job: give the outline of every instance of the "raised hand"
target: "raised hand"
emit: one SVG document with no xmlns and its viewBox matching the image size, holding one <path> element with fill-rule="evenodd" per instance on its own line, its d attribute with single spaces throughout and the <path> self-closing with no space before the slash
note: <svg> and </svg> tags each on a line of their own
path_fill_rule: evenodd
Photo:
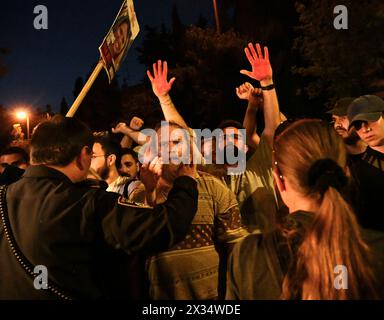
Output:
<svg viewBox="0 0 384 320">
<path fill-rule="evenodd" d="M 248 60 L 252 67 L 252 71 L 242 70 L 239 72 L 261 82 L 268 82 L 272 80 L 272 68 L 269 59 L 268 47 L 264 47 L 264 57 L 259 43 L 256 44 L 256 50 L 252 43 L 249 43 L 247 48 L 244 49 Z"/>
<path fill-rule="evenodd" d="M 248 82 L 243 83 L 243 84 L 236 88 L 236 93 L 239 99 L 245 100 L 249 100 L 249 95 L 250 97 L 251 91 L 255 88 Z"/>
<path fill-rule="evenodd" d="M 188 176 L 194 179 L 196 179 L 197 170 L 195 164 L 180 164 L 180 165 L 177 172 L 177 177 L 186 176 Z"/>
<path fill-rule="evenodd" d="M 113 129 L 112 127 L 112 133 L 117 134 L 117 133 L 121 133 L 126 134 L 127 130 L 129 130 L 128 126 L 123 122 L 118 123 Z"/>
<path fill-rule="evenodd" d="M 169 82 L 167 80 L 167 76 L 168 70 L 167 63 L 166 61 L 162 62 L 161 60 L 158 60 L 158 62 L 153 64 L 153 77 L 149 70 L 147 70 L 147 75 L 150 81 L 151 81 L 152 89 L 155 95 L 159 98 L 163 97 L 167 95 L 171 89 L 173 84 L 176 79 L 175 77 L 171 78 Z"/>
<path fill-rule="evenodd" d="M 130 122 L 130 123 L 129 127 L 133 130 L 138 131 L 140 130 L 144 123 L 144 122 L 141 118 L 134 116 Z"/>
<path fill-rule="evenodd" d="M 162 171 L 162 166 L 163 164 L 161 158 L 160 158 L 156 156 L 150 163 L 145 163 L 141 166 L 140 171 L 140 179 L 142 183 L 143 183 L 145 187 L 147 192 L 151 192 L 155 190 L 160 177 L 161 177 Z"/>
<path fill-rule="evenodd" d="M 254 105 L 258 107 L 263 105 L 263 101 L 262 90 L 259 88 L 254 88 L 250 83 L 246 82 L 240 86 L 236 88 L 236 93 L 239 98 L 243 100 L 247 100 Z"/>
</svg>

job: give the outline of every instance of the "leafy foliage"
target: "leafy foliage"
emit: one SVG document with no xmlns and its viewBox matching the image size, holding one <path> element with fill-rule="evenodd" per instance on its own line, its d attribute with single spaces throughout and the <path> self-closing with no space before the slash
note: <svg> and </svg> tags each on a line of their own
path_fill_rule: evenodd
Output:
<svg viewBox="0 0 384 320">
<path fill-rule="evenodd" d="M 308 0 L 296 2 L 296 7 L 300 17 L 300 23 L 297 29 L 298 35 L 293 46 L 303 58 L 302 62 L 293 67 L 293 72 L 307 80 L 305 91 L 309 97 L 318 97 L 322 95 L 332 100 L 345 96 L 356 96 L 377 91 L 375 83 L 384 77 L 384 8 L 380 0 L 357 1 L 347 0 L 342 3 L 348 8 L 348 19 L 349 25 L 347 30 L 336 30 L 332 24 L 336 16 L 333 12 L 335 6 L 341 3 L 336 0 L 328 0 L 320 1 Z"/>
</svg>

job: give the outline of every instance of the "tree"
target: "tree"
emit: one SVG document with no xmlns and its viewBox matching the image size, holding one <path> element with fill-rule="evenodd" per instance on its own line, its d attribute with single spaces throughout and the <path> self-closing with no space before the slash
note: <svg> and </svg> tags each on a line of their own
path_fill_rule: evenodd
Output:
<svg viewBox="0 0 384 320">
<path fill-rule="evenodd" d="M 237 108 L 238 101 L 234 93 L 235 87 L 239 85 L 243 78 L 238 72 L 246 62 L 243 51 L 243 47 L 247 44 L 247 40 L 231 31 L 218 35 L 215 30 L 198 28 L 193 26 L 186 28 L 182 25 L 178 17 L 177 11 L 174 7 L 172 18 L 172 30 L 166 30 L 163 25 L 160 31 L 151 27 L 146 26 L 146 32 L 142 47 L 139 48 L 139 61 L 144 64 L 150 69 L 153 63 L 159 59 L 168 61 L 171 75 L 177 78 L 171 94 L 180 112 L 188 121 L 190 126 L 199 127 L 213 127 L 226 117 L 236 118 L 240 120 L 243 115 Z M 149 89 L 149 82 L 145 79 L 144 83 Z"/>
<path fill-rule="evenodd" d="M 60 105 L 60 114 L 64 116 L 66 115 L 69 110 L 68 104 L 67 103 L 65 97 L 63 97 Z"/>
<path fill-rule="evenodd" d="M 297 1 L 296 6 L 300 19 L 297 38 L 295 40 L 295 48 L 301 55 L 303 59 L 292 70 L 307 81 L 304 89 L 309 98 L 317 98 L 323 102 L 346 96 L 357 96 L 377 91 L 376 83 L 384 77 L 384 10 L 381 0 L 366 0 L 363 5 L 360 1 L 344 0 L 343 4 L 348 10 L 348 30 L 336 30 L 333 23 L 336 16 L 333 12 L 336 5 L 340 4 L 339 1 L 333 0 L 316 1 L 312 0 Z"/>
<path fill-rule="evenodd" d="M 231 31 L 219 34 L 213 29 L 204 29 L 192 26 L 187 28 L 183 44 L 182 61 L 177 61 L 176 65 L 171 71 L 176 79 L 172 95 L 180 111 L 193 127 L 215 127 L 223 120 L 227 118 L 241 120 L 245 110 L 239 110 L 239 103 L 235 94 L 235 87 L 246 79 L 239 72 L 246 64 L 243 49 L 247 42 L 246 38 L 242 37 Z"/>
<path fill-rule="evenodd" d="M 242 120 L 244 108 L 239 107 L 239 102 L 234 93 L 234 88 L 248 79 L 239 75 L 239 70 L 244 68 L 248 63 L 244 57 L 243 49 L 248 42 L 258 42 L 269 47 L 276 85 L 282 110 L 292 116 L 303 114 L 308 110 L 303 96 L 295 95 L 301 87 L 299 75 L 293 75 L 291 68 L 298 59 L 298 54 L 292 51 L 294 36 L 294 28 L 298 21 L 298 16 L 293 2 L 273 0 L 255 4 L 255 0 L 218 0 L 223 33 L 219 35 L 213 30 L 203 27 L 205 23 L 200 17 L 198 23 L 200 27 L 187 27 L 181 26 L 175 8 L 173 14 L 172 30 L 166 30 L 147 27 L 143 45 L 139 50 L 140 54 L 139 61 L 151 68 L 152 63 L 158 59 L 167 60 L 170 68 L 171 76 L 176 76 L 177 80 L 172 91 L 172 95 L 183 115 L 192 117 L 194 125 L 213 127 L 225 118 L 232 118 Z M 306 114 L 313 115 L 313 111 Z"/>
<path fill-rule="evenodd" d="M 10 49 L 4 48 L 0 48 L 0 77 L 4 76 L 7 72 L 8 70 L 6 66 L 3 62 L 2 59 L 2 55 L 8 54 L 10 51 Z"/>
<path fill-rule="evenodd" d="M 0 124 L 1 122 L 0 131 L 0 149 L 2 149 L 6 147 L 11 141 L 12 120 L 8 110 L 4 108 L 4 107 L 0 105 Z"/>
<path fill-rule="evenodd" d="M 81 104 L 75 115 L 75 117 L 86 123 L 93 131 L 105 131 L 110 129 L 113 124 L 121 118 L 121 93 L 116 77 L 112 80 L 111 84 L 108 83 L 108 79 L 105 72 L 101 72 L 95 81 L 93 85 Z M 79 94 L 83 86 L 82 78 L 80 77 L 76 79 L 74 91 L 74 99 Z"/>
</svg>

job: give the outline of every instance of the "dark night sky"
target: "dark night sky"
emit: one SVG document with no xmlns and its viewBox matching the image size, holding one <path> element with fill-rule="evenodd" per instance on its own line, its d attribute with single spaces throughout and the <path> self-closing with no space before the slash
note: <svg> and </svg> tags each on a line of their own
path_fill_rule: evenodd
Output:
<svg viewBox="0 0 384 320">
<path fill-rule="evenodd" d="M 0 79 L 0 105 L 11 108 L 21 105 L 27 105 L 35 107 L 43 107 L 49 103 L 57 112 L 63 95 L 70 106 L 74 99 L 72 91 L 74 86 L 75 79 L 79 76 L 85 77 L 99 58 L 98 48 L 112 23 L 122 3 L 122 0 L 68 0 L 64 1 L 52 0 L 7 0 L 1 2 L 0 13 L 0 47 L 10 48 L 12 52 L 2 57 L 9 70 L 7 74 Z M 144 34 L 144 25 L 159 26 L 163 23 L 169 26 L 173 3 L 177 4 L 182 22 L 188 25 L 196 22 L 200 14 L 207 18 L 210 24 L 213 24 L 212 0 L 134 0 L 135 7 L 141 30 L 136 40 L 118 74 L 120 80 L 125 78 L 129 84 L 139 83 L 145 74 L 145 68 L 137 62 L 137 54 L 135 48 L 142 41 Z M 36 16 L 33 12 L 34 7 L 39 4 L 44 5 L 48 8 L 48 30 L 36 30 L 33 26 L 33 21 Z"/>
</svg>

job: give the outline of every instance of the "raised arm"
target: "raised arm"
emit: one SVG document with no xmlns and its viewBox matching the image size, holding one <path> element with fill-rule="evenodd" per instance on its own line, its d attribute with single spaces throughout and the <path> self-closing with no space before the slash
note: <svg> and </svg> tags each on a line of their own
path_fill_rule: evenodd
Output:
<svg viewBox="0 0 384 320">
<path fill-rule="evenodd" d="M 261 89 L 255 89 L 250 83 L 246 82 L 236 89 L 236 93 L 239 99 L 246 100 L 248 101 L 247 109 L 244 117 L 243 124 L 244 128 L 246 129 L 247 145 L 252 148 L 256 149 L 259 143 L 260 139 L 256 131 L 257 127 L 256 118 L 257 112 L 259 108 L 262 108 L 263 102 Z"/>
<path fill-rule="evenodd" d="M 147 137 L 139 131 L 142 126 L 144 122 L 140 118 L 136 117 L 133 117 L 131 121 L 129 126 L 127 126 L 127 124 L 123 122 L 118 123 L 115 128 L 112 128 L 112 132 L 115 133 L 123 133 L 128 140 L 130 139 L 141 145 L 145 144 L 147 141 Z M 124 138 L 121 142 L 123 143 Z"/>
<path fill-rule="evenodd" d="M 174 77 L 168 81 L 167 78 L 168 69 L 167 62 L 165 61 L 158 60 L 158 62 L 153 64 L 153 76 L 149 70 L 147 70 L 147 75 L 150 81 L 152 86 L 152 90 L 159 100 L 164 116 L 166 121 L 170 121 L 175 122 L 184 127 L 188 127 L 186 123 L 182 117 L 177 110 L 171 99 L 169 93 L 176 78 Z"/>
<path fill-rule="evenodd" d="M 256 49 L 251 42 L 249 43 L 247 48 L 245 48 L 245 54 L 252 67 L 252 71 L 242 70 L 239 72 L 246 75 L 253 79 L 258 80 L 260 83 L 263 94 L 264 106 L 264 113 L 265 127 L 262 134 L 270 145 L 272 145 L 273 136 L 276 129 L 280 123 L 280 118 L 278 100 L 272 77 L 272 68 L 269 59 L 268 47 L 264 47 L 264 56 L 260 46 L 257 42 Z"/>
</svg>

